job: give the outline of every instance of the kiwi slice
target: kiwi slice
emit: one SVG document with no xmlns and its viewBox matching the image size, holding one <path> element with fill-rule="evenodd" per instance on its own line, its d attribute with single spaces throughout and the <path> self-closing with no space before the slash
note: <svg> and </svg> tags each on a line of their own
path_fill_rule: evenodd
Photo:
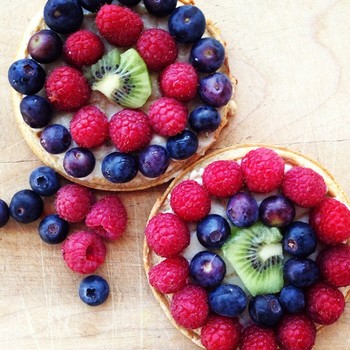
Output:
<svg viewBox="0 0 350 350">
<path fill-rule="evenodd" d="M 150 77 L 145 63 L 136 50 L 132 48 L 121 54 L 116 48 L 112 50 L 101 58 L 97 63 L 86 69 L 85 76 L 88 80 L 93 90 L 97 90 L 104 94 L 108 99 L 125 107 L 132 108 L 139 108 L 143 106 L 152 93 L 152 87 Z"/>
<path fill-rule="evenodd" d="M 248 228 L 233 228 L 231 238 L 226 242 L 222 248 L 223 253 L 225 257 L 231 264 L 247 289 L 253 296 L 269 293 L 278 293 L 282 288 L 284 283 L 283 278 L 283 265 L 282 236 L 278 228 L 274 227 L 268 227 L 259 222 Z"/>
</svg>

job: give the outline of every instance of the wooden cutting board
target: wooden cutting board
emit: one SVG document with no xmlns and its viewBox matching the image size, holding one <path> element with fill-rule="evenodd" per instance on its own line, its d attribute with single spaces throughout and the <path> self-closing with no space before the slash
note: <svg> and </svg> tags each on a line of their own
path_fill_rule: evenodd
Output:
<svg viewBox="0 0 350 350">
<path fill-rule="evenodd" d="M 213 149 L 238 143 L 257 142 L 270 143 L 289 147 L 316 159 L 333 173 L 350 197 L 350 97 L 350 2 L 346 0 L 286 0 L 281 2 L 270 0 L 249 0 L 212 1 L 197 0 L 198 6 L 219 26 L 226 41 L 233 71 L 239 82 L 236 97 L 239 107 L 238 113 Z M 101 349 L 196 350 L 196 346 L 177 332 L 163 314 L 148 287 L 142 263 L 143 230 L 152 205 L 165 186 L 150 190 L 120 195 L 127 207 L 129 218 L 128 230 L 121 241 L 108 244 L 107 262 L 98 272 L 110 282 L 111 296 L 105 304 L 97 308 L 88 307 L 79 300 L 77 290 L 81 277 L 67 269 L 62 261 L 60 247 L 53 247 L 42 243 L 37 234 L 37 224 L 19 225 L 12 221 L 0 231 L 0 349 Z M 7 71 L 14 57 L 23 32 L 31 18 L 44 7 L 45 0 L 27 1 L 15 0 L 1 2 L 0 29 L 1 106 L 0 111 L 0 197 L 9 202 L 15 192 L 28 187 L 28 174 L 40 164 L 21 137 L 15 125 L 10 97 L 10 89 L 7 79 Z M 336 349 L 344 350 L 350 347 L 350 306 L 336 325 L 328 327 L 317 339 L 316 350 Z M 53 210 L 47 202 L 46 212 Z"/>
</svg>

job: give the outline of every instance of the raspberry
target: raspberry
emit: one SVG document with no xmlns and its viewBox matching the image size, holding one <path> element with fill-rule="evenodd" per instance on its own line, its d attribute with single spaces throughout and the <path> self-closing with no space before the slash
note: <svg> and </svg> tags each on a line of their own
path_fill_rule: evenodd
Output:
<svg viewBox="0 0 350 350">
<path fill-rule="evenodd" d="M 284 174 L 284 161 L 275 151 L 265 148 L 259 148 L 249 152 L 243 157 L 241 165 L 246 183 L 248 187 L 252 192 L 263 193 L 268 193 L 277 189 L 282 182 Z"/>
<path fill-rule="evenodd" d="M 243 185 L 244 180 L 243 177 L 243 173 L 240 166 L 237 162 L 225 160 L 220 160 L 212 163 L 208 165 L 205 169 L 202 177 L 203 181 L 203 185 L 207 190 L 210 194 L 219 197 L 228 197 L 232 196 L 238 192 Z"/>
<path fill-rule="evenodd" d="M 337 287 L 341 287 L 350 285 L 350 247 L 346 244 L 339 244 L 334 246 L 328 247 L 321 251 L 317 258 L 317 263 L 321 274 L 324 280 L 329 283 Z"/>
<path fill-rule="evenodd" d="M 196 181 L 192 180 L 185 180 L 180 183 L 172 190 L 171 194 L 170 203 L 171 207 L 177 216 L 178 215 L 183 221 L 192 221 L 196 222 L 202 219 L 209 214 L 211 207 L 211 200 L 207 191 L 200 185 Z"/>
<path fill-rule="evenodd" d="M 344 296 L 337 288 L 327 284 L 324 282 L 320 282 L 313 285 L 306 293 L 306 309 L 307 313 L 314 322 L 324 325 L 329 325 L 335 322 L 340 316 L 344 310 L 345 304 Z"/>
<path fill-rule="evenodd" d="M 327 192 L 327 187 L 325 182 L 322 176 L 317 173 L 312 169 L 299 166 L 295 166 L 290 170 L 285 173 L 283 182 L 282 183 L 282 190 L 285 196 L 291 200 L 296 204 L 302 207 L 306 208 L 310 208 L 320 203 L 325 196 Z"/>
<path fill-rule="evenodd" d="M 167 31 L 160 29 L 156 28 L 152 28 L 144 31 L 140 36 L 137 42 L 136 47 L 140 55 L 144 60 L 149 69 L 157 71 L 164 69 L 167 66 L 175 62 L 178 52 L 174 38 Z"/>
<path fill-rule="evenodd" d="M 48 99 L 57 110 L 62 111 L 73 111 L 77 110 L 89 102 L 91 91 L 90 86 L 81 72 L 74 68 L 67 66 L 61 66 L 54 69 L 48 77 L 45 85 L 46 95 Z"/>
<path fill-rule="evenodd" d="M 192 99 L 196 96 L 197 91 L 198 83 L 199 82 L 197 73 L 193 66 L 187 63 L 182 62 L 178 62 L 170 65 L 161 73 L 160 78 L 160 87 L 162 91 L 165 96 L 174 98 L 182 102 L 186 102 Z"/>
<path fill-rule="evenodd" d="M 236 318 L 231 318 L 219 316 L 211 316 L 206 324 L 202 327 L 201 332 L 200 338 L 203 345 L 207 350 L 231 350 L 236 349 L 239 344 L 241 331 L 241 326 Z"/>
<path fill-rule="evenodd" d="M 320 204 L 311 210 L 309 221 L 320 241 L 326 244 L 333 245 L 340 243 L 350 238 L 350 211 L 344 204 L 333 198 L 325 198 Z"/>
<path fill-rule="evenodd" d="M 187 283 L 189 275 L 189 265 L 186 259 L 181 256 L 176 256 L 178 257 L 168 258 L 151 268 L 149 272 L 149 282 L 153 287 L 159 291 L 164 294 L 174 293 L 182 289 Z"/>
<path fill-rule="evenodd" d="M 110 121 L 109 127 L 111 140 L 121 152 L 131 152 L 140 150 L 149 144 L 152 136 L 152 129 L 146 114 L 141 111 L 125 109 L 113 115 Z"/>
<path fill-rule="evenodd" d="M 71 135 L 74 140 L 79 146 L 84 147 L 90 148 L 99 146 L 107 140 L 109 132 L 108 131 L 108 120 L 105 114 L 96 107 L 91 105 L 82 108 L 76 113 L 71 120 L 70 125 L 70 131 Z"/>
<path fill-rule="evenodd" d="M 243 331 L 241 343 L 241 350 L 277 350 L 277 344 L 274 332 L 270 329 L 264 328 L 259 327 L 255 325 L 250 325 Z"/>
<path fill-rule="evenodd" d="M 165 257 L 171 257 L 178 254 L 190 244 L 190 235 L 188 227 L 182 220 L 172 213 L 159 213 L 150 220 L 147 225 L 145 230 L 145 234 L 148 245 L 153 249 L 156 254 Z"/>
<path fill-rule="evenodd" d="M 173 136 L 179 133 L 185 129 L 187 123 L 188 113 L 187 107 L 173 98 L 163 97 L 152 103 L 149 109 L 148 115 L 149 119 L 154 131 L 159 134 L 165 136 Z"/>
<path fill-rule="evenodd" d="M 63 258 L 69 268 L 75 272 L 86 274 L 92 273 L 105 261 L 106 253 L 106 247 L 101 238 L 95 233 L 83 231 L 78 231 L 71 234 L 64 242 L 62 246 L 62 252 Z"/>
<path fill-rule="evenodd" d="M 57 214 L 66 221 L 74 223 L 83 221 L 86 216 L 90 210 L 93 203 L 94 199 L 92 192 L 88 189 L 82 186 L 75 184 L 69 184 L 64 186 L 59 189 L 56 195 L 55 205 Z"/>
<path fill-rule="evenodd" d="M 192 285 L 188 285 L 178 292 L 174 294 L 171 303 L 170 308 L 171 314 L 175 321 L 181 326 L 191 329 L 195 329 L 200 327 L 204 325 L 208 317 L 209 311 L 207 292 L 202 288 L 198 286 Z"/>
<path fill-rule="evenodd" d="M 140 16 L 130 9 L 113 4 L 109 5 L 105 4 L 98 12 L 95 21 L 96 21 L 96 25 L 101 35 L 111 44 L 117 46 L 126 47 L 135 44 L 143 28 L 143 22 Z"/>
<path fill-rule="evenodd" d="M 86 218 L 85 222 L 88 227 L 101 236 L 108 239 L 114 240 L 119 238 L 124 233 L 127 223 L 127 213 L 125 207 L 122 202 L 120 198 L 116 195 L 109 195 L 104 197 L 95 203 L 92 207 Z"/>
<path fill-rule="evenodd" d="M 95 63 L 103 56 L 104 52 L 104 45 L 99 36 L 88 30 L 79 30 L 69 36 L 65 42 L 63 50 L 66 58 L 68 61 L 79 67 L 81 67 L 85 65 L 89 66 Z"/>
</svg>

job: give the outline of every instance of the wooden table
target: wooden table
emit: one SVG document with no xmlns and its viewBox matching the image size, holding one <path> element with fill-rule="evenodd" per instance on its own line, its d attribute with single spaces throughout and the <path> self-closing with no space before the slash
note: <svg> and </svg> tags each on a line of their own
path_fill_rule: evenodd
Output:
<svg viewBox="0 0 350 350">
<path fill-rule="evenodd" d="M 198 0 L 197 4 L 222 30 L 222 35 L 226 39 L 233 72 L 239 81 L 236 97 L 239 107 L 238 113 L 225 130 L 214 149 L 238 143 L 263 142 L 290 147 L 316 159 L 333 173 L 348 195 L 350 195 L 350 95 L 350 2 L 346 0 L 300 0 L 294 1 L 248 0 Z M 88 307 L 78 299 L 77 288 L 81 277 L 67 269 L 61 259 L 60 247 L 47 246 L 37 237 L 37 224 L 19 225 L 12 221 L 0 231 L 0 349 L 116 349 L 120 350 L 143 349 L 196 350 L 196 346 L 177 332 L 163 314 L 148 287 L 142 265 L 143 229 L 152 204 L 165 186 L 142 192 L 121 194 L 130 218 L 127 232 L 122 240 L 108 245 L 107 263 L 98 271 L 110 281 L 111 295 L 105 304 L 96 308 Z M 1 3 L 0 22 L 1 115 L 0 122 L 0 197 L 9 202 L 15 192 L 28 187 L 28 176 L 30 171 L 41 164 L 32 153 L 17 130 L 13 116 L 6 71 L 13 60 L 23 31 L 31 18 L 42 9 L 45 1 L 8 0 Z M 350 349 L 350 307 L 336 325 L 328 327 L 318 338 L 315 350 Z"/>
</svg>

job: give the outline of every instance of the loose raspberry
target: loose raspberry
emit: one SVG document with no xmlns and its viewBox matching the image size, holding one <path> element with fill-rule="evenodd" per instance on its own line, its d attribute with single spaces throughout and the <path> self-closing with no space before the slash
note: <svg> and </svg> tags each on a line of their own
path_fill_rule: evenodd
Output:
<svg viewBox="0 0 350 350">
<path fill-rule="evenodd" d="M 70 131 L 71 135 L 74 140 L 79 146 L 84 147 L 90 148 L 99 146 L 107 140 L 109 133 L 107 116 L 100 110 L 96 107 L 91 105 L 82 108 L 76 113 L 71 120 L 70 125 Z"/>
<path fill-rule="evenodd" d="M 178 52 L 174 38 L 167 31 L 160 29 L 156 28 L 152 28 L 144 31 L 140 36 L 137 42 L 136 47 L 140 55 L 144 60 L 149 69 L 157 71 L 164 69 L 167 66 L 175 62 Z"/>
<path fill-rule="evenodd" d="M 91 93 L 90 87 L 87 81 L 81 72 L 74 68 L 67 66 L 61 66 L 54 69 L 48 77 L 45 85 L 46 95 L 48 99 L 57 110 L 62 111 L 73 111 L 77 110 L 88 103 Z"/>
<path fill-rule="evenodd" d="M 309 289 L 306 294 L 306 309 L 307 313 L 314 322 L 324 325 L 328 325 L 334 323 L 340 316 L 344 310 L 345 306 L 345 301 L 344 296 L 337 288 L 327 284 L 324 282 L 318 282 Z"/>
<path fill-rule="evenodd" d="M 307 317 L 304 315 L 300 314 L 298 315 L 288 315 L 283 318 L 278 327 L 277 332 L 277 339 L 278 343 L 283 350 L 311 350 L 315 343 L 316 333 L 316 328 L 314 323 Z"/>
<path fill-rule="evenodd" d="M 164 260 L 150 269 L 149 274 L 149 282 L 153 287 L 159 291 L 164 294 L 174 293 L 179 291 L 187 284 L 189 276 L 189 265 L 186 259 L 181 256 L 176 256 L 178 257 L 168 258 Z"/>
<path fill-rule="evenodd" d="M 64 186 L 59 189 L 56 195 L 55 206 L 57 214 L 66 221 L 74 223 L 83 221 L 90 209 L 94 201 L 92 191 L 85 187 L 75 184 L 69 184 Z"/>
<path fill-rule="evenodd" d="M 71 234 L 64 242 L 62 246 L 62 252 L 63 258 L 69 268 L 75 272 L 86 274 L 93 273 L 98 267 L 102 265 L 105 260 L 106 254 L 106 247 L 101 238 L 95 233 L 84 231 L 78 231 Z"/>
<path fill-rule="evenodd" d="M 68 37 L 65 42 L 63 50 L 65 56 L 68 61 L 79 67 L 86 65 L 88 66 L 93 64 L 97 62 L 103 56 L 104 52 L 104 47 L 103 43 L 99 37 L 94 33 L 88 30 L 79 30 Z"/>
<path fill-rule="evenodd" d="M 96 25 L 100 33 L 111 45 L 126 47 L 135 44 L 143 29 L 143 22 L 140 16 L 129 8 L 111 4 L 112 5 L 105 4 L 98 12 L 96 18 Z"/>
<path fill-rule="evenodd" d="M 175 321 L 181 326 L 191 329 L 195 329 L 200 327 L 204 325 L 208 317 L 209 311 L 207 292 L 201 287 L 192 285 L 188 285 L 178 292 L 174 294 L 171 303 L 170 308 L 171 314 Z"/>
<path fill-rule="evenodd" d="M 152 129 L 146 114 L 141 111 L 125 109 L 113 115 L 109 125 L 110 137 L 115 146 L 122 152 L 131 152 L 140 150 L 149 144 L 152 134 Z"/>
<path fill-rule="evenodd" d="M 244 180 L 243 177 L 243 173 L 240 166 L 237 162 L 233 161 L 225 160 L 220 160 L 212 163 L 207 166 L 204 170 L 202 177 L 203 181 L 203 185 L 207 190 L 210 194 L 219 197 L 228 197 L 232 196 L 238 192 L 242 188 Z"/>
<path fill-rule="evenodd" d="M 154 131 L 159 134 L 165 136 L 173 136 L 181 132 L 185 129 L 187 122 L 188 116 L 188 112 L 187 108 L 183 104 L 172 98 L 164 97 L 159 99 L 152 103 L 149 109 L 148 115 L 149 119 Z"/>
<path fill-rule="evenodd" d="M 259 327 L 255 325 L 249 325 L 243 332 L 241 342 L 241 350 L 277 350 L 277 344 L 275 335 L 273 330 Z"/>
<path fill-rule="evenodd" d="M 127 222 L 127 213 L 125 207 L 122 202 L 120 198 L 116 195 L 109 195 L 104 197 L 95 203 L 92 207 L 86 218 L 85 222 L 88 227 L 101 236 L 108 239 L 113 240 L 120 238 L 124 232 L 126 228 Z"/>
<path fill-rule="evenodd" d="M 170 203 L 171 207 L 175 213 L 177 215 L 183 220 L 189 222 L 193 221 L 194 222 L 198 221 L 202 219 L 209 214 L 211 207 L 211 200 L 207 191 L 200 185 L 196 181 L 192 180 L 185 180 L 180 183 L 172 190 L 171 194 Z"/>
<path fill-rule="evenodd" d="M 237 348 L 239 344 L 241 331 L 241 326 L 236 318 L 231 318 L 219 316 L 211 316 L 206 324 L 202 327 L 200 336 L 201 342 L 207 350 L 233 350 Z"/>
<path fill-rule="evenodd" d="M 164 257 L 171 257 L 178 254 L 190 244 L 190 235 L 188 227 L 182 220 L 172 213 L 159 213 L 150 220 L 145 229 L 145 234 L 148 245 L 152 248 L 157 255 Z"/>
<path fill-rule="evenodd" d="M 250 191 L 260 193 L 268 193 L 277 189 L 282 182 L 284 174 L 284 161 L 275 151 L 265 148 L 259 148 L 249 152 L 243 157 L 241 165 L 246 183 Z"/>
<path fill-rule="evenodd" d="M 196 96 L 197 91 L 198 83 L 199 82 L 197 73 L 193 66 L 187 63 L 181 62 L 177 62 L 170 65 L 161 73 L 160 78 L 160 87 L 162 91 L 165 96 L 174 98 L 182 102 L 186 102 L 192 99 Z"/>
<path fill-rule="evenodd" d="M 344 204 L 333 198 L 325 198 L 320 204 L 311 210 L 309 221 L 320 241 L 326 244 L 333 245 L 340 243 L 350 238 L 350 211 Z"/>
</svg>

